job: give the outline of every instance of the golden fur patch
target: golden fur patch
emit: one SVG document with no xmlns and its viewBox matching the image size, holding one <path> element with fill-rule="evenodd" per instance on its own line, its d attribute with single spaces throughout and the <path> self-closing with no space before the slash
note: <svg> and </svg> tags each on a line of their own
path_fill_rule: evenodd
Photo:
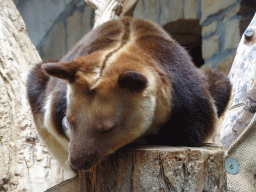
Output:
<svg viewBox="0 0 256 192">
<path fill-rule="evenodd" d="M 44 122 L 44 127 L 47 127 L 48 132 L 50 132 L 53 136 L 54 137 L 58 140 L 58 142 L 63 148 L 64 149 L 68 152 L 68 146 L 69 144 L 67 138 L 66 138 L 63 136 L 59 135 L 59 134 L 56 130 L 54 124 L 52 120 L 52 113 L 51 115 L 52 109 L 52 95 L 49 95 L 47 98 L 45 107 Z"/>
</svg>

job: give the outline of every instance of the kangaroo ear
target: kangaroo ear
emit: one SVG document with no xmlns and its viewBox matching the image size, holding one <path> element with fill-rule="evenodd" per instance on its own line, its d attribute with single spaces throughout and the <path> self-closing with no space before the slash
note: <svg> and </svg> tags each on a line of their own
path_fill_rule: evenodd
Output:
<svg viewBox="0 0 256 192">
<path fill-rule="evenodd" d="M 143 91 L 146 87 L 148 83 L 147 77 L 144 75 L 136 71 L 128 71 L 121 73 L 119 76 L 118 83 L 119 87 L 123 88 L 124 89 L 129 89 L 131 91 L 139 92 Z"/>
<path fill-rule="evenodd" d="M 81 63 L 75 60 L 73 60 L 73 61 L 65 63 L 43 63 L 41 66 L 44 71 L 48 74 L 52 76 L 66 80 L 70 82 L 74 82 L 76 77 L 76 73 L 79 69 L 81 65 Z"/>
</svg>

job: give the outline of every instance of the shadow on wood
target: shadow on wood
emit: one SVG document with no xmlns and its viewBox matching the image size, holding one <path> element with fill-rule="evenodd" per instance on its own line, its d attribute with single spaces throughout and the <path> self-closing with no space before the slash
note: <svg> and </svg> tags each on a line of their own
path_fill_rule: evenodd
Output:
<svg viewBox="0 0 256 192">
<path fill-rule="evenodd" d="M 164 147 L 160 146 L 154 147 L 146 147 L 134 149 L 124 149 L 120 150 L 114 154 L 106 157 L 95 167 L 88 172 L 80 172 L 78 177 L 64 182 L 46 191 L 49 192 L 64 192 L 68 191 L 93 192 L 108 192 L 117 191 L 121 192 L 140 191 L 196 191 L 227 191 L 226 174 L 224 162 L 224 151 L 221 146 L 211 145 L 207 145 L 201 148 L 181 147 Z"/>
<path fill-rule="evenodd" d="M 45 191 L 48 192 L 79 192 L 79 178 L 77 175 L 76 177 L 69 179 Z"/>
</svg>

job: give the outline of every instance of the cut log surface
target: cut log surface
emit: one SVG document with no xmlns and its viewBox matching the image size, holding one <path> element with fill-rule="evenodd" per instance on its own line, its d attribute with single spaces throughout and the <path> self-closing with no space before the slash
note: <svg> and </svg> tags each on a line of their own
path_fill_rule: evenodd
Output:
<svg viewBox="0 0 256 192">
<path fill-rule="evenodd" d="M 214 191 L 227 191 L 226 185 L 226 175 L 224 163 L 224 152 L 221 146 L 206 145 L 206 146 L 199 148 L 177 147 L 145 147 L 132 150 L 127 149 L 118 151 L 114 154 L 107 157 L 101 161 L 98 165 L 88 172 L 79 172 L 79 183 L 75 177 L 77 189 L 81 192 L 129 192 L 134 191 L 138 192 L 143 191 L 153 192 L 164 191 L 182 191 L 197 192 L 205 191 L 209 192 Z M 51 189 L 47 190 L 47 192 L 54 192 L 67 183 L 61 183 L 61 184 Z M 71 184 L 74 188 L 74 184 L 70 180 Z"/>
</svg>

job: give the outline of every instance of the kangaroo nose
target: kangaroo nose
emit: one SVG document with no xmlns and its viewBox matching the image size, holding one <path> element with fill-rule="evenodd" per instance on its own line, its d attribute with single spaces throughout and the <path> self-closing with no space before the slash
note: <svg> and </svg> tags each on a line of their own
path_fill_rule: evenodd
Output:
<svg viewBox="0 0 256 192">
<path fill-rule="evenodd" d="M 73 153 L 71 152 L 69 156 L 69 159 L 71 167 L 76 170 L 88 170 L 94 166 L 99 160 L 100 158 L 97 152 L 88 151 L 84 151 L 79 153 Z"/>
<path fill-rule="evenodd" d="M 78 159 L 74 158 L 70 158 L 70 164 L 72 168 L 72 169 L 77 170 L 86 170 L 84 171 L 88 170 L 93 167 L 94 164 L 95 166 L 95 162 L 91 160 L 88 160 L 90 159 L 86 156 L 82 157 L 84 158 Z"/>
</svg>

